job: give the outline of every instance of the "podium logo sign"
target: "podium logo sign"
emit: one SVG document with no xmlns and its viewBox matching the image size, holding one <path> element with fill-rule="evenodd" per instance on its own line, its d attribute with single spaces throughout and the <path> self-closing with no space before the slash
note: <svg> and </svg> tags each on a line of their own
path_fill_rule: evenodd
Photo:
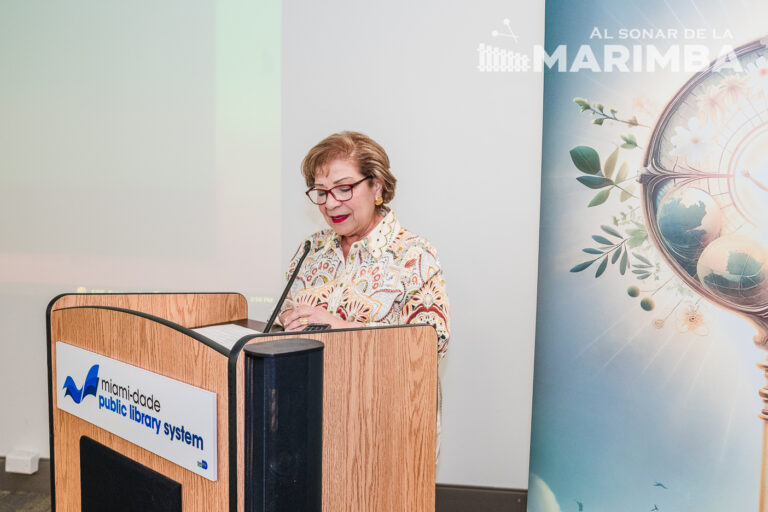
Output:
<svg viewBox="0 0 768 512">
<path fill-rule="evenodd" d="M 57 407 L 183 467 L 212 481 L 217 481 L 216 394 L 211 392 L 62 342 L 56 342 L 57 379 Z"/>
<path fill-rule="evenodd" d="M 78 404 L 80 403 L 82 399 L 89 395 L 96 396 L 99 378 L 98 379 L 99 364 L 94 364 L 90 369 L 87 374 L 82 388 L 78 388 L 71 376 L 67 376 L 64 384 L 65 396 L 71 396 L 73 401 Z"/>
</svg>

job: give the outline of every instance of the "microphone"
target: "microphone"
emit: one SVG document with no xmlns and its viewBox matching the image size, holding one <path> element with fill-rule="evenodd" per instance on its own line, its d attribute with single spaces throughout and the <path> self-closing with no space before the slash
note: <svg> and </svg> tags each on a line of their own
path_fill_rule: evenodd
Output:
<svg viewBox="0 0 768 512">
<path fill-rule="evenodd" d="M 308 239 L 304 245 L 304 251 L 295 268 L 279 300 L 266 325 L 263 332 L 268 333 L 276 320 L 281 307 L 297 276 L 302 264 L 309 252 L 311 247 L 311 243 Z"/>
</svg>

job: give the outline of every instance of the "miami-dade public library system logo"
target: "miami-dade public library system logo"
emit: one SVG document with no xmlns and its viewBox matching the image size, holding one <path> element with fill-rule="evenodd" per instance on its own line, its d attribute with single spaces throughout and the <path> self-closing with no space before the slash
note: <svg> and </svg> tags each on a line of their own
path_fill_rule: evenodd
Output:
<svg viewBox="0 0 768 512">
<path fill-rule="evenodd" d="M 113 382 L 111 378 L 102 379 L 101 388 L 106 394 L 96 394 L 99 390 L 99 364 L 93 364 L 88 371 L 82 388 L 78 388 L 71 375 L 67 376 L 63 388 L 66 396 L 70 396 L 75 404 L 80 404 L 86 396 L 91 395 L 98 398 L 98 410 L 112 413 L 146 427 L 159 436 L 161 432 L 172 441 L 180 441 L 200 450 L 204 449 L 204 438 L 192 433 L 183 426 L 179 426 L 163 421 L 158 415 L 161 410 L 160 400 L 155 398 L 154 394 L 147 396 L 138 388 L 131 389 L 130 385 L 126 386 Z M 208 465 L 205 460 L 197 462 L 198 467 L 206 470 Z M 141 408 L 146 408 L 154 414 L 143 412 Z"/>
<path fill-rule="evenodd" d="M 160 402 L 152 394 L 148 397 L 137 389 L 131 390 L 130 386 L 119 385 L 108 378 L 103 380 L 99 378 L 100 364 L 96 363 L 90 366 L 81 387 L 79 387 L 72 375 L 67 375 L 62 389 L 64 393 L 64 400 L 68 395 L 79 408 L 87 396 L 92 395 L 98 399 L 98 410 L 114 413 L 119 417 L 126 417 L 134 422 L 148 427 L 158 435 L 161 431 L 161 420 L 141 411 L 139 406 L 144 407 L 156 413 L 160 413 Z M 191 433 L 182 426 L 178 427 L 165 422 L 163 426 L 163 434 L 173 440 L 184 442 L 199 450 L 203 450 L 203 437 Z M 196 466 L 204 471 L 210 467 L 206 460 L 196 460 Z M 108 395 L 99 395 L 100 381 L 102 390 Z M 113 398 L 108 394 L 113 394 L 118 398 Z"/>
<path fill-rule="evenodd" d="M 92 395 L 96 397 L 98 388 L 99 376 L 98 378 L 99 364 L 93 364 L 89 370 L 85 378 L 82 388 L 78 388 L 71 376 L 67 376 L 63 388 L 65 391 L 65 397 L 70 396 L 75 403 L 78 404 L 88 395 Z"/>
<path fill-rule="evenodd" d="M 666 71 L 694 73 L 706 68 L 716 57 L 715 67 L 719 72 L 729 68 L 736 72 L 743 71 L 732 45 L 727 42 L 735 39 L 730 29 L 688 28 L 681 30 L 674 28 L 621 28 L 617 30 L 595 26 L 587 36 L 591 44 L 581 44 L 575 50 L 564 44 L 559 44 L 548 53 L 542 45 L 533 45 L 526 48 L 518 46 L 519 38 L 512 29 L 510 19 L 503 19 L 503 30 L 493 30 L 490 35 L 499 41 L 499 45 L 482 43 L 477 47 L 477 69 L 481 72 L 543 72 L 545 68 L 561 72 L 643 72 Z M 714 54 L 704 42 L 719 44 L 719 53 Z M 502 46 L 502 41 L 511 41 L 515 49 Z"/>
</svg>

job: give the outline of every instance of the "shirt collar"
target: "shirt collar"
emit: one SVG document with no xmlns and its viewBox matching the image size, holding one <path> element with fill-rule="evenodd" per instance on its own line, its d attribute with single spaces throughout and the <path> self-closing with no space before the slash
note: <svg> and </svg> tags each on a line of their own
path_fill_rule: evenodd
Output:
<svg viewBox="0 0 768 512">
<path fill-rule="evenodd" d="M 400 230 L 400 226 L 395 216 L 393 211 L 390 210 L 371 232 L 362 240 L 364 248 L 370 252 L 374 258 L 379 258 L 383 249 L 390 245 L 390 244 Z"/>
<path fill-rule="evenodd" d="M 390 210 L 379 223 L 375 226 L 373 230 L 361 240 L 362 248 L 368 251 L 374 258 L 378 258 L 382 255 L 382 250 L 390 244 L 400 230 L 400 225 L 392 210 Z M 340 238 L 333 229 L 328 229 L 326 235 L 323 239 L 323 252 L 336 249 L 340 249 Z"/>
</svg>

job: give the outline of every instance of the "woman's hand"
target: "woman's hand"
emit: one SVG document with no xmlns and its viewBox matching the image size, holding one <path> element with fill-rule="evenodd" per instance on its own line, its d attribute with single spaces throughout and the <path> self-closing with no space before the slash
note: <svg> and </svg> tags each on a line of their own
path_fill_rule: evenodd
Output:
<svg viewBox="0 0 768 512">
<path fill-rule="evenodd" d="M 359 322 L 347 322 L 333 315 L 323 308 L 304 305 L 300 305 L 284 311 L 280 315 L 280 319 L 286 331 L 301 331 L 308 325 L 313 323 L 320 324 L 329 324 L 332 329 L 351 328 L 364 326 Z"/>
</svg>

